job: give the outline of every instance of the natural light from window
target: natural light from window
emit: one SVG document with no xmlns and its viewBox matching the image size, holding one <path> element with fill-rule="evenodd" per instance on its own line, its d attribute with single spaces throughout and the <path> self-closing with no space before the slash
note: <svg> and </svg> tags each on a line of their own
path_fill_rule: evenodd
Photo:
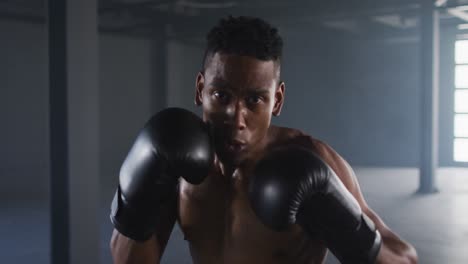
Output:
<svg viewBox="0 0 468 264">
<path fill-rule="evenodd" d="M 460 40 L 455 43 L 455 83 L 454 106 L 454 160 L 458 162 L 468 162 L 468 40 Z"/>
</svg>

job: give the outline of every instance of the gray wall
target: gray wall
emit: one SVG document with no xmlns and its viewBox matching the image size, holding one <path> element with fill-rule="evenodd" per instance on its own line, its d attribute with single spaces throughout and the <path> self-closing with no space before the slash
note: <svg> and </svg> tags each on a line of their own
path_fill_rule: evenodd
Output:
<svg viewBox="0 0 468 264">
<path fill-rule="evenodd" d="M 203 49 L 199 47 L 187 45 L 173 40 L 169 42 L 168 49 L 169 54 L 168 67 L 168 92 L 167 96 L 168 106 L 183 107 L 195 112 L 201 115 L 201 109 L 194 104 L 196 75 L 201 68 L 203 55 Z"/>
<path fill-rule="evenodd" d="M 152 42 L 142 39 L 133 39 L 124 37 L 108 35 L 103 35 L 100 39 L 100 138 L 101 179 L 102 203 L 109 204 L 118 182 L 118 174 L 120 167 L 138 131 L 150 117 L 152 113 L 154 99 L 150 97 L 153 87 L 151 54 Z"/>
<path fill-rule="evenodd" d="M 277 122 L 281 124 L 302 129 L 314 136 L 326 141 L 354 165 L 365 166 L 417 166 L 418 154 L 419 109 L 418 52 L 416 43 L 392 45 L 382 42 L 339 37 L 326 39 L 302 38 L 300 42 L 288 41 L 285 56 L 286 63 L 283 77 L 287 83 L 287 99 L 283 114 Z M 298 36 L 290 35 L 289 40 L 300 39 Z"/>
<path fill-rule="evenodd" d="M 21 197 L 25 195 L 30 195 L 34 196 L 44 194 L 48 187 L 48 114 L 47 109 L 48 101 L 47 86 L 48 78 L 45 27 L 27 24 L 0 22 L 1 37 L 0 46 L 0 56 L 2 63 L 0 63 L 0 113 L 2 124 L 0 131 L 0 173 L 2 180 L 0 187 L 0 196 Z"/>
<path fill-rule="evenodd" d="M 12 199 L 28 199 L 40 197 L 47 198 L 49 185 L 48 122 L 48 60 L 46 26 L 33 24 L 1 21 L 0 26 L 1 37 L 0 46 L 0 103 L 0 115 L 3 125 L 0 131 L 0 173 L 2 180 L 0 187 L 0 196 Z M 101 34 L 99 41 L 100 61 L 100 157 L 101 185 L 103 202 L 107 203 L 110 199 L 110 189 L 115 186 L 118 169 L 137 131 L 151 114 L 152 100 L 149 93 L 152 88 L 151 69 L 151 42 L 141 39 Z"/>
</svg>

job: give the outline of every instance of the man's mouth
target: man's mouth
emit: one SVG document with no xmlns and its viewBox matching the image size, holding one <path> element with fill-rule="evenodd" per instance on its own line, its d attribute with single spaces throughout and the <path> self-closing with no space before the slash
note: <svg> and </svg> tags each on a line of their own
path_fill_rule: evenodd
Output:
<svg viewBox="0 0 468 264">
<path fill-rule="evenodd" d="M 225 149 L 229 152 L 234 153 L 238 153 L 244 150 L 246 147 L 247 146 L 245 142 L 240 140 L 234 139 L 230 140 L 226 140 L 225 143 Z"/>
</svg>

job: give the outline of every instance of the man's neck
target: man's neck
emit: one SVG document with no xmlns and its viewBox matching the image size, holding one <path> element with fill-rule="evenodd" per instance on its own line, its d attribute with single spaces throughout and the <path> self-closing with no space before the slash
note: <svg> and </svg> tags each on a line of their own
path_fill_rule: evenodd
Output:
<svg viewBox="0 0 468 264">
<path fill-rule="evenodd" d="M 252 158 L 246 158 L 241 161 L 234 162 L 230 161 L 225 161 L 217 159 L 216 163 L 219 168 L 222 175 L 230 179 L 242 180 L 250 176 L 252 169 L 256 162 L 256 158 L 262 155 L 256 152 L 255 155 L 248 155 Z"/>
<path fill-rule="evenodd" d="M 219 157 L 216 157 L 215 162 L 220 169 L 223 176 L 231 178 L 235 178 L 240 176 L 245 177 L 249 176 L 244 174 L 252 169 L 252 167 L 256 162 L 259 157 L 262 157 L 268 144 L 268 137 L 265 137 L 261 142 L 257 143 L 256 148 L 250 151 L 251 152 L 240 161 L 229 161 L 219 159 Z"/>
<path fill-rule="evenodd" d="M 242 163 L 240 164 L 235 164 L 232 162 L 222 161 L 218 159 L 217 162 L 218 165 L 220 169 L 222 175 L 226 177 L 233 178 L 240 173 L 244 167 Z"/>
</svg>

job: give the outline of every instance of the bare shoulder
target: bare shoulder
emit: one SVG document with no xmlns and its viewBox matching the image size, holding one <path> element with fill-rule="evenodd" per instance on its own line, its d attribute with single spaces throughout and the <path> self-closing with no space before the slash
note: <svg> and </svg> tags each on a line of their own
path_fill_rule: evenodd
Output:
<svg viewBox="0 0 468 264">
<path fill-rule="evenodd" d="M 293 128 L 276 126 L 271 126 L 269 133 L 271 145 L 278 146 L 289 144 L 298 145 L 312 150 L 318 154 L 323 158 L 332 156 L 336 153 L 329 145 L 322 141 L 312 136 L 301 130 Z"/>
<path fill-rule="evenodd" d="M 312 147 L 315 139 L 298 129 L 290 128 L 289 127 L 271 126 L 268 134 L 269 140 L 269 144 L 271 147 L 275 147 L 290 144 L 295 144 L 300 145 L 306 147 Z"/>
</svg>

